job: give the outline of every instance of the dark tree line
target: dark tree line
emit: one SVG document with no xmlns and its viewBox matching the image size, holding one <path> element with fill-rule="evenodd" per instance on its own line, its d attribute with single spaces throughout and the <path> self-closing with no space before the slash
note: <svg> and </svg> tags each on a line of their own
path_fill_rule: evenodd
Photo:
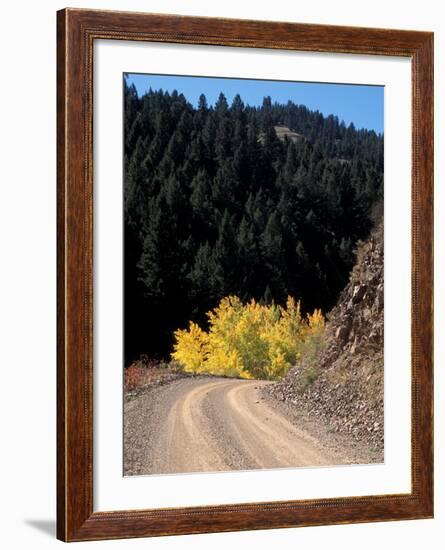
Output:
<svg viewBox="0 0 445 550">
<path fill-rule="evenodd" d="M 346 283 L 354 260 L 353 249 L 357 240 L 366 237 L 372 224 L 372 211 L 383 195 L 383 137 L 372 131 L 355 129 L 332 116 L 325 117 L 293 103 L 275 104 L 266 96 L 261 107 L 246 107 L 238 94 L 230 106 L 222 93 L 214 106 L 209 106 L 203 94 L 196 109 L 178 92 L 150 91 L 140 98 L 134 86 L 125 84 L 124 125 L 125 176 L 124 199 L 125 363 L 143 353 L 158 357 L 167 356 L 171 349 L 173 331 L 193 320 L 205 323 L 205 312 L 214 307 L 221 297 L 234 293 L 241 298 L 283 303 L 288 295 L 300 298 L 306 311 L 317 307 L 327 312 L 335 303 L 339 293 Z M 286 126 L 302 137 L 278 137 L 274 126 Z"/>
</svg>

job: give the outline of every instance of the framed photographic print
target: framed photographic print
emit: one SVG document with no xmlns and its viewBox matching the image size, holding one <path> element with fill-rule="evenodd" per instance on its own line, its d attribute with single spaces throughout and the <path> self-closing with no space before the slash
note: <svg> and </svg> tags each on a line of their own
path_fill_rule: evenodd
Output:
<svg viewBox="0 0 445 550">
<path fill-rule="evenodd" d="M 69 9 L 58 14 L 58 539 L 88 540 L 422 518 L 433 516 L 432 244 L 433 240 L 433 33 Z"/>
</svg>

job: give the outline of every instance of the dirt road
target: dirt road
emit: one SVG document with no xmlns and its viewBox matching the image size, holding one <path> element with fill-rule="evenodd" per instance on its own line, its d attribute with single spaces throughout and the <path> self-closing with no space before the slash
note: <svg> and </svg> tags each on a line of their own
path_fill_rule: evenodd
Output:
<svg viewBox="0 0 445 550">
<path fill-rule="evenodd" d="M 334 457 L 306 431 L 297 427 L 279 410 L 272 403 L 261 396 L 260 389 L 266 382 L 231 379 L 201 379 L 192 378 L 177 381 L 126 403 L 125 408 L 124 469 L 126 475 L 258 469 L 338 464 L 338 457 Z"/>
</svg>

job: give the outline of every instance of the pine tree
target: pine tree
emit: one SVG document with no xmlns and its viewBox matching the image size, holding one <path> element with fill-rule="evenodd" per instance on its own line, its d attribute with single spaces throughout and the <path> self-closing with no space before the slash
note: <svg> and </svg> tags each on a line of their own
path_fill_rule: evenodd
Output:
<svg viewBox="0 0 445 550">
<path fill-rule="evenodd" d="M 219 296 L 224 296 L 238 293 L 237 283 L 238 275 L 238 251 L 235 233 L 235 228 L 234 219 L 226 209 L 222 216 L 219 228 L 219 234 L 215 244 L 214 252 L 215 266 L 215 278 Z"/>
</svg>

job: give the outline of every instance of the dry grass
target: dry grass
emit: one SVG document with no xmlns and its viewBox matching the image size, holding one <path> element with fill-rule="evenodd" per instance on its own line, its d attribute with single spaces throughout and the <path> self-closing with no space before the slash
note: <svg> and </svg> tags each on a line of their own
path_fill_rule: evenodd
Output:
<svg viewBox="0 0 445 550">
<path fill-rule="evenodd" d="M 356 354 L 350 358 L 343 356 L 335 363 L 335 368 L 329 369 L 326 373 L 326 378 L 331 387 L 335 387 L 339 384 L 345 387 L 355 388 L 369 404 L 379 402 L 383 394 L 383 356 L 382 351 L 373 355 L 367 350 L 362 349 L 361 352 Z"/>
</svg>

